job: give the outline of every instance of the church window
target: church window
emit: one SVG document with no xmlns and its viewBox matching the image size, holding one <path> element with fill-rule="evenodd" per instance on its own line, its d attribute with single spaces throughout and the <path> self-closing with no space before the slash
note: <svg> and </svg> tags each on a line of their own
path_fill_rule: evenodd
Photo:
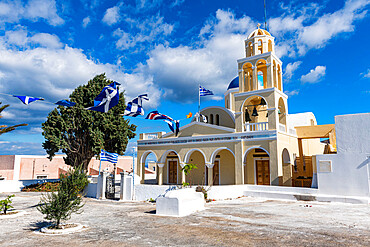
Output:
<svg viewBox="0 0 370 247">
<path fill-rule="evenodd" d="M 262 40 L 258 40 L 258 46 L 259 54 L 262 54 L 263 52 Z"/>
<path fill-rule="evenodd" d="M 215 124 L 218 125 L 219 125 L 219 116 L 220 115 L 216 114 L 215 119 Z"/>
<path fill-rule="evenodd" d="M 272 42 L 270 39 L 268 42 L 268 52 L 271 52 L 272 50 Z"/>
<path fill-rule="evenodd" d="M 262 71 L 258 71 L 258 89 L 263 89 L 264 87 L 264 78 L 263 73 Z"/>
<path fill-rule="evenodd" d="M 213 124 L 213 114 L 210 114 L 210 116 L 209 123 L 212 124 Z"/>
</svg>

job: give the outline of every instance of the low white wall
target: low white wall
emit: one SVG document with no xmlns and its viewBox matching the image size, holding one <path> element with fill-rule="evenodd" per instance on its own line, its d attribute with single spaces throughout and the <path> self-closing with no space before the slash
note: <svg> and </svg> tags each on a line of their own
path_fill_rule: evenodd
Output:
<svg viewBox="0 0 370 247">
<path fill-rule="evenodd" d="M 0 193 L 7 192 L 19 192 L 23 186 L 23 183 L 19 182 L 21 181 L 7 180 L 0 180 Z"/>
<path fill-rule="evenodd" d="M 156 200 L 157 198 L 158 197 L 163 195 L 168 191 L 172 190 L 172 189 L 176 188 L 176 186 L 162 185 L 149 185 L 142 184 L 138 185 L 135 185 L 135 199 L 138 201 L 145 201 L 151 199 L 151 198 Z"/>
<path fill-rule="evenodd" d="M 87 197 L 96 198 L 97 194 L 97 183 L 89 183 L 86 187 L 84 191 L 85 196 Z"/>
<path fill-rule="evenodd" d="M 47 182 L 55 182 L 60 180 L 58 179 L 35 179 L 33 180 L 0 180 L 0 192 L 20 192 L 22 188 L 23 188 L 26 186 L 38 183 L 41 184 Z"/>
<path fill-rule="evenodd" d="M 348 153 L 346 154 L 341 154 L 319 155 L 316 156 L 316 160 L 318 168 L 318 173 L 317 171 L 319 193 L 322 194 L 334 195 L 349 196 L 363 196 L 370 197 L 370 188 L 369 173 L 370 175 L 369 167 L 370 159 L 364 154 L 358 154 Z M 320 171 L 320 161 L 331 161 L 331 172 L 326 172 Z"/>
</svg>

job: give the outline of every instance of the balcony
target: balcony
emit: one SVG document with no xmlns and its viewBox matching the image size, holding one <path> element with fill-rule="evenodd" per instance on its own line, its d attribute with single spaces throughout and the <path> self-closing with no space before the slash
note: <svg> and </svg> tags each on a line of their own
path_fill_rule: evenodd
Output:
<svg viewBox="0 0 370 247">
<path fill-rule="evenodd" d="M 140 136 L 140 140 L 149 140 L 158 139 L 162 137 L 165 133 L 166 132 L 153 132 L 151 133 L 141 133 Z"/>
<path fill-rule="evenodd" d="M 245 132 L 262 131 L 267 131 L 268 129 L 268 122 L 259 122 L 257 123 L 245 123 Z"/>
</svg>

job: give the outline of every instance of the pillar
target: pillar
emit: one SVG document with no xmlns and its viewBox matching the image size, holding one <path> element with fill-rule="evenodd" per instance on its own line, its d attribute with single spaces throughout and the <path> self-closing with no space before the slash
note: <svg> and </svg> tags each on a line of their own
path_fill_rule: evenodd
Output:
<svg viewBox="0 0 370 247">
<path fill-rule="evenodd" d="M 257 66 L 254 66 L 253 69 L 253 74 L 252 78 L 253 82 L 253 90 L 258 90 L 258 77 Z"/>
<path fill-rule="evenodd" d="M 163 171 L 164 163 L 157 163 L 158 167 L 158 185 L 163 185 Z"/>
<path fill-rule="evenodd" d="M 235 184 L 243 184 L 243 159 L 242 146 L 242 142 L 239 142 L 235 144 Z"/>
<path fill-rule="evenodd" d="M 270 88 L 273 87 L 273 67 L 271 63 L 269 64 L 267 64 L 267 76 L 266 74 L 267 78 L 265 79 L 267 79 L 267 83 L 266 88 Z"/>
<path fill-rule="evenodd" d="M 213 164 L 209 162 L 204 163 L 206 164 L 208 174 L 207 178 L 208 176 L 208 185 L 213 185 L 213 170 L 214 162 Z"/>
<path fill-rule="evenodd" d="M 186 177 L 185 173 L 181 168 L 181 179 L 180 183 L 182 184 L 186 182 Z M 186 164 L 187 163 L 181 162 L 180 165 L 182 169 Z"/>
</svg>

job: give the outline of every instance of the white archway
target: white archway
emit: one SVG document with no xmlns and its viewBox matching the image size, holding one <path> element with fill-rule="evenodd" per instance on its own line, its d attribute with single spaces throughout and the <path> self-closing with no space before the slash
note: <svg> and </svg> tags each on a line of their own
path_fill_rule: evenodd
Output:
<svg viewBox="0 0 370 247">
<path fill-rule="evenodd" d="M 246 163 L 245 160 L 249 152 L 254 149 L 261 149 L 265 151 L 268 155 L 270 158 L 270 155 L 268 151 L 264 148 L 259 146 L 253 146 L 249 148 L 244 152 L 243 159 L 243 165 L 247 164 Z"/>
</svg>

